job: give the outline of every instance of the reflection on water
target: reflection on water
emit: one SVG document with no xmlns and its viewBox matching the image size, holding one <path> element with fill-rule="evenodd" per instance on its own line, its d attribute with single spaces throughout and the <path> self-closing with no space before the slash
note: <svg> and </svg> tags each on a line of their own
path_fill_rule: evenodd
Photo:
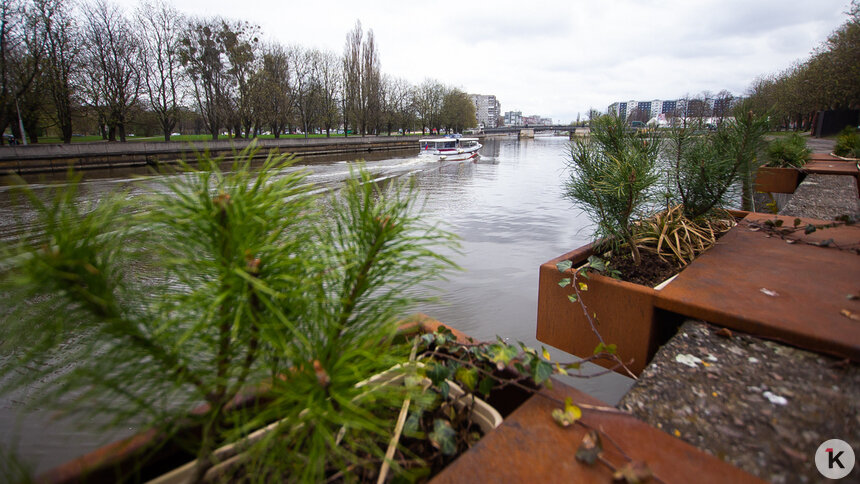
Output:
<svg viewBox="0 0 860 484">
<path fill-rule="evenodd" d="M 461 162 L 436 162 L 418 158 L 415 151 L 375 153 L 365 157 L 366 166 L 380 178 L 413 175 L 421 192 L 426 196 L 426 215 L 432 222 L 439 222 L 461 237 L 461 252 L 451 255 L 463 270 L 449 275 L 448 280 L 437 283 L 439 299 L 417 309 L 481 339 L 501 337 L 535 346 L 541 345 L 535 340 L 537 306 L 538 270 L 540 264 L 587 242 L 590 234 L 587 220 L 562 197 L 565 138 L 553 137 L 530 140 L 490 139 L 484 141 L 480 160 Z M 17 414 L 22 402 L 14 399 L 0 399 L 0 444 L 18 443 L 20 453 L 43 470 L 90 450 L 122 434 L 129 435 L 139 430 L 131 426 L 108 436 L 88 430 L 75 430 L 70 422 L 53 422 L 46 413 L 37 411 L 21 421 Z M 153 189 L 156 184 L 145 179 L 134 182 L 130 171 L 87 172 L 82 189 L 84 200 L 95 200 L 120 187 L 128 188 L 132 195 Z M 301 160 L 293 169 L 308 169 L 310 181 L 327 188 L 337 187 L 350 172 L 349 157 L 342 155 L 338 158 Z M 0 188 L 0 238 L 14 238 L 34 228 L 28 223 L 32 216 L 19 201 L 15 201 L 7 188 Z M 630 380 L 615 374 L 598 378 L 572 381 L 575 386 L 610 403 L 615 403 L 630 385 Z M 27 180 L 41 187 L 64 179 L 57 177 Z M 554 359 L 564 354 L 554 351 Z M 134 174 L 147 173 L 142 168 Z"/>
</svg>

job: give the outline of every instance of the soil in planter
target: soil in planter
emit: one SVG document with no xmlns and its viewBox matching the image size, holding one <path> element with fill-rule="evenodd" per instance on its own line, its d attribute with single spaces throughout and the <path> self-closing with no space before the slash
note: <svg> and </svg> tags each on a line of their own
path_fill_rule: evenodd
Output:
<svg viewBox="0 0 860 484">
<path fill-rule="evenodd" d="M 610 259 L 610 263 L 609 267 L 619 271 L 621 280 L 651 287 L 659 284 L 680 271 L 680 269 L 677 265 L 662 259 L 656 254 L 640 250 L 641 262 L 639 266 L 636 266 L 630 254 L 625 251 L 614 254 Z"/>
</svg>

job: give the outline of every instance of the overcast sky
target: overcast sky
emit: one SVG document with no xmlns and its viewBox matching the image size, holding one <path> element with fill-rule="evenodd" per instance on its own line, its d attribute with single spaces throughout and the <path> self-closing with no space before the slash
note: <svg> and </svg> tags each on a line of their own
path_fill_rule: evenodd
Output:
<svg viewBox="0 0 860 484">
<path fill-rule="evenodd" d="M 193 15 L 219 15 L 260 24 L 265 36 L 287 45 L 298 44 L 342 53 L 347 33 L 359 19 L 365 30 L 374 30 L 383 72 L 417 84 L 430 77 L 470 93 L 496 94 L 504 111 L 522 111 L 524 115 L 539 114 L 566 124 L 591 107 L 604 111 L 615 100 L 671 99 L 708 90 L 715 93 L 725 88 L 737 96 L 744 93 L 755 77 L 784 69 L 806 56 L 846 19 L 849 0 L 653 0 L 617 1 L 603 0 L 426 2 L 358 0 L 288 0 L 173 0 L 178 9 Z M 135 6 L 135 0 L 122 0 L 123 4 Z"/>
</svg>

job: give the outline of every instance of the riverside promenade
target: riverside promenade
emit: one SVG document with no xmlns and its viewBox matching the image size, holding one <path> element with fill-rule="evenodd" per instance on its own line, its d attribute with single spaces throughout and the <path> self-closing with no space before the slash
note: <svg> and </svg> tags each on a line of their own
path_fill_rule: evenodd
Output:
<svg viewBox="0 0 860 484">
<path fill-rule="evenodd" d="M 211 155 L 228 157 L 248 147 L 255 140 L 243 139 L 231 139 L 185 142 L 112 142 L 57 144 L 41 144 L 25 146 L 0 146 L 0 174 L 14 174 L 64 172 L 70 167 L 80 170 L 172 164 L 182 161 L 193 161 L 196 153 L 208 151 Z M 263 139 L 256 139 L 262 157 L 272 150 L 282 153 L 291 153 L 303 156 L 312 156 L 345 153 L 361 153 L 415 149 L 417 154 L 419 136 L 356 136 L 352 137 Z"/>
<path fill-rule="evenodd" d="M 860 452 L 860 368 L 852 359 L 832 356 L 832 347 L 810 352 L 814 344 L 793 344 L 745 333 L 703 320 L 689 319 L 657 353 L 629 392 L 623 398 L 617 406 L 645 422 L 751 474 L 771 482 L 829 482 L 816 470 L 815 457 L 818 445 L 835 438 L 848 442 L 856 453 Z M 830 220 L 843 215 L 860 216 L 856 176 L 813 174 L 806 177 L 794 194 L 789 195 L 779 215 Z M 793 261 L 796 287 L 807 286 L 814 273 L 824 269 L 799 258 Z M 860 295 L 860 275 L 852 264 L 841 266 L 841 276 L 853 280 L 854 293 L 838 294 L 846 308 Z M 784 325 L 797 316 L 783 303 L 772 306 L 778 325 Z M 804 320 L 808 327 L 824 327 L 828 316 L 819 311 L 818 317 Z M 823 145 L 828 140 L 810 140 L 813 151 L 830 153 L 833 144 Z M 860 324 L 856 313 L 845 309 L 839 317 L 847 323 Z M 845 481 L 860 481 L 860 469 L 856 465 Z M 821 303 L 810 297 L 800 303 L 817 310 Z M 822 289 L 834 291 L 837 285 L 834 279 Z M 725 310 L 731 310 L 736 301 L 724 300 Z M 848 340 L 850 335 L 833 333 L 832 338 Z M 815 247 L 819 251 L 833 251 L 837 248 Z"/>
</svg>

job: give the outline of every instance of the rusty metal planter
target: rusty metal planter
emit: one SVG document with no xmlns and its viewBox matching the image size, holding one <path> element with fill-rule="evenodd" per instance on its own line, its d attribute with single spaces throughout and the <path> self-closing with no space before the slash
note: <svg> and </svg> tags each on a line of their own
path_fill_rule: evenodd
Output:
<svg viewBox="0 0 860 484">
<path fill-rule="evenodd" d="M 654 301 L 657 293 L 653 288 L 623 281 L 592 273 L 587 281 L 581 278 L 576 279 L 587 283 L 588 290 L 581 293 L 582 300 L 585 304 L 605 342 L 617 345 L 618 355 L 625 363 L 632 359 L 629 369 L 638 376 L 656 351 L 659 341 Z M 557 270 L 556 263 L 567 260 L 572 261 L 574 268 L 585 262 L 593 253 L 593 244 L 589 244 L 545 263 L 540 266 L 536 339 L 574 355 L 587 356 L 592 354 L 599 341 L 593 332 L 580 304 L 572 302 L 567 298 L 573 291 L 570 287 L 562 288 L 558 283 L 562 278 L 571 276 L 573 268 L 563 274 Z"/>
<path fill-rule="evenodd" d="M 792 168 L 783 168 L 762 166 L 758 168 L 755 181 L 755 188 L 757 192 L 780 193 L 794 193 L 801 180 L 801 173 L 798 169 Z"/>
<path fill-rule="evenodd" d="M 201 429 L 199 425 L 179 424 L 184 426 L 178 433 L 179 438 L 172 438 L 154 428 L 103 446 L 89 453 L 60 465 L 37 476 L 35 482 L 42 484 L 74 484 L 92 482 L 144 482 L 161 477 L 166 478 L 165 482 L 184 482 L 183 474 L 176 473 L 173 478 L 167 478 L 168 472 L 176 471 L 197 457 L 176 443 L 182 439 L 190 440 L 199 439 Z M 449 328 L 459 343 L 471 343 L 472 338 L 461 332 L 423 314 L 417 314 L 403 321 L 399 329 L 399 334 L 408 337 L 422 333 L 436 332 L 440 327 Z M 512 387 L 493 391 L 482 403 L 505 416 L 512 412 L 532 395 Z M 264 384 L 241 395 L 228 406 L 229 411 L 255 412 L 272 401 Z M 208 409 L 205 404 L 191 412 L 197 414 L 205 413 Z"/>
</svg>

